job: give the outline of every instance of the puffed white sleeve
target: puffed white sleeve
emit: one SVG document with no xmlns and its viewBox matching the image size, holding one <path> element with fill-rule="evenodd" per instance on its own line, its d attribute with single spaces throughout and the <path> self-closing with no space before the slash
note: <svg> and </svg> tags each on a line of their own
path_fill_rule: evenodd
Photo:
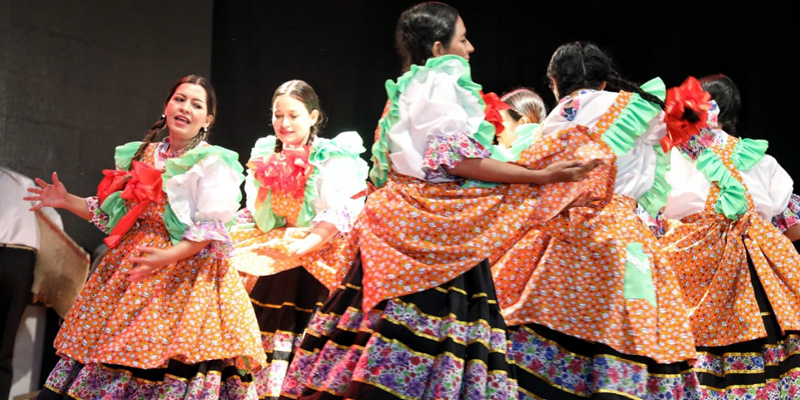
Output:
<svg viewBox="0 0 800 400">
<path fill-rule="evenodd" d="M 750 170 L 741 172 L 744 182 L 747 186 L 753 200 L 756 209 L 762 217 L 768 220 L 784 212 L 787 208 L 793 192 L 793 180 L 789 175 L 778 163 L 772 156 L 765 154 Z"/>
<path fill-rule="evenodd" d="M 228 256 L 233 248 L 225 224 L 232 220 L 239 207 L 241 196 L 239 186 L 242 180 L 241 173 L 222 161 L 218 155 L 209 154 L 190 168 L 186 173 L 172 177 L 165 185 L 170 204 L 176 217 L 187 227 L 180 239 L 198 242 L 210 240 L 213 242 L 202 252 L 204 256 L 210 255 L 217 259 Z"/>
<path fill-rule="evenodd" d="M 316 181 L 318 196 L 312 203 L 316 215 L 312 222 L 312 226 L 323 221 L 331 223 L 341 232 L 349 232 L 352 228 L 358 215 L 363 208 L 365 203 L 366 181 L 368 167 L 365 161 L 357 157 L 332 157 L 324 162 L 320 167 L 320 173 Z"/>
<path fill-rule="evenodd" d="M 399 99 L 399 122 L 392 127 L 388 134 L 391 161 L 394 169 L 403 174 L 431 181 L 450 181 L 458 179 L 448 174 L 447 169 L 452 168 L 465 158 L 487 158 L 491 152 L 472 137 L 477 132 L 484 117 L 484 107 L 475 95 L 458 85 L 458 73 L 431 70 L 414 78 Z"/>
</svg>

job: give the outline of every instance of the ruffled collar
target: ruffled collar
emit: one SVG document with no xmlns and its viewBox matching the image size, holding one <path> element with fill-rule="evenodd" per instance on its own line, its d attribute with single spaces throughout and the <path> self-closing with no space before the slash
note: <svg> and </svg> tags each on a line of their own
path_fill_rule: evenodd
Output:
<svg viewBox="0 0 800 400">
<path fill-rule="evenodd" d="M 286 193 L 297 199 L 303 199 L 306 182 L 314 169 L 313 165 L 308 162 L 311 151 L 311 144 L 296 148 L 285 148 L 279 153 L 273 153 L 266 157 L 250 159 L 247 166 L 254 171 L 254 178 L 260 182 L 263 188 Z M 266 193 L 259 193 L 259 198 L 266 197 Z"/>
<path fill-rule="evenodd" d="M 155 151 L 158 158 L 162 159 L 167 159 L 182 156 L 186 149 L 182 149 L 174 151 L 170 151 L 171 144 L 169 137 L 165 137 L 157 146 Z"/>
</svg>

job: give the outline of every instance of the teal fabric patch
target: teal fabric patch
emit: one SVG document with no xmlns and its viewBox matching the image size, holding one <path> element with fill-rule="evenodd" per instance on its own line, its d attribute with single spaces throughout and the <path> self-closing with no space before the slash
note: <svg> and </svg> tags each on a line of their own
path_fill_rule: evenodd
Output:
<svg viewBox="0 0 800 400">
<path fill-rule="evenodd" d="M 657 303 L 655 289 L 652 280 L 652 273 L 650 260 L 647 255 L 643 250 L 642 244 L 637 242 L 633 242 L 626 245 L 626 265 L 624 283 L 624 295 L 626 299 L 642 299 L 648 301 L 652 306 L 657 307 Z"/>
</svg>

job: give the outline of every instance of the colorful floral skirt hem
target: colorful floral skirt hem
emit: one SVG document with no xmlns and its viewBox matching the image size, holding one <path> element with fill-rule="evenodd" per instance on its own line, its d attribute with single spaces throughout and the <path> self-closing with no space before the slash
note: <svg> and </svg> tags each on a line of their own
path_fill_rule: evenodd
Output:
<svg viewBox="0 0 800 400">
<path fill-rule="evenodd" d="M 519 386 L 518 399 L 640 399 L 644 400 L 669 399 L 673 400 L 701 398 L 696 376 L 687 362 L 660 364 L 646 357 L 623 354 L 603 344 L 585 341 L 536 324 L 509 327 L 512 345 L 509 354 Z"/>
<path fill-rule="evenodd" d="M 39 400 L 67 399 L 89 400 L 102 399 L 194 399 L 198 400 L 215 399 L 237 399 L 255 400 L 257 397 L 255 388 L 252 384 L 252 376 L 248 373 L 242 375 L 231 361 L 214 360 L 195 364 L 185 364 L 173 359 L 164 367 L 156 369 L 140 369 L 116 365 L 100 364 L 82 364 L 70 358 L 62 358 L 51 373 L 38 397 Z"/>
<path fill-rule="evenodd" d="M 328 295 L 328 289 L 301 266 L 272 275 L 259 277 L 252 289 L 250 296 L 261 333 L 262 343 L 267 359 L 267 365 L 255 373 L 253 379 L 259 399 L 277 399 L 289 365 L 301 340 L 303 332 L 316 309 L 322 306 Z"/>
<path fill-rule="evenodd" d="M 800 399 L 800 331 L 791 331 L 782 333 L 763 286 L 758 278 L 752 263 L 748 258 L 751 281 L 767 335 L 763 338 L 725 346 L 713 347 L 698 347 L 698 357 L 694 364 L 694 369 L 705 399 L 722 400 L 759 399 Z"/>
<path fill-rule="evenodd" d="M 508 343 L 505 325 L 498 308 L 488 264 L 484 261 L 451 281 L 440 286 L 417 293 L 383 301 L 365 315 L 361 308 L 362 294 L 362 268 L 358 257 L 342 283 L 311 321 L 285 379 L 281 399 L 331 398 L 386 399 L 506 399 L 515 397 L 516 381 L 510 374 L 507 352 Z"/>
</svg>

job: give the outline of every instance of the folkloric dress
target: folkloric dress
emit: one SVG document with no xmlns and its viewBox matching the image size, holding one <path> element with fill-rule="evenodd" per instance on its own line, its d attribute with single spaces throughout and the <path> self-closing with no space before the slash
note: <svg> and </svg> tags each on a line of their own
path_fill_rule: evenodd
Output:
<svg viewBox="0 0 800 400">
<path fill-rule="evenodd" d="M 245 276 L 261 331 L 262 342 L 269 364 L 253 376 L 259 398 L 277 398 L 289 364 L 312 314 L 328 297 L 329 292 L 341 282 L 353 256 L 346 253 L 347 235 L 364 204 L 364 197 L 358 195 L 366 189 L 367 165 L 359 156 L 364 150 L 361 137 L 355 132 L 344 132 L 332 139 L 316 138 L 310 145 L 297 149 L 283 148 L 281 153 L 274 153 L 276 139 L 274 135 L 259 139 L 252 150 L 245 183 L 246 207 L 230 231 L 236 250 L 230 263 Z M 322 221 L 334 224 L 340 234 L 319 250 L 298 259 L 275 261 L 263 249 L 290 253 L 290 243 L 304 237 L 310 228 Z"/>
<path fill-rule="evenodd" d="M 669 160 L 658 144 L 666 132 L 660 107 L 635 93 L 582 90 L 562 99 L 540 127 L 542 139 L 572 131 L 584 131 L 615 161 L 613 167 L 582 182 L 608 187 L 607 196 L 600 203 L 603 209 L 572 208 L 567 224 L 549 224 L 530 231 L 492 267 L 501 309 L 511 332 L 512 347 L 509 353 L 519 382 L 519 398 L 602 398 L 673 399 L 692 398 L 696 390 L 696 379 L 685 361 L 695 357 L 694 344 L 677 280 L 655 237 L 640 221 L 634 212 L 638 202 L 654 212 L 664 204 L 667 188 L 663 179 Z M 641 89 L 663 98 L 666 89 L 659 78 L 645 84 Z"/>
<path fill-rule="evenodd" d="M 693 365 L 706 399 L 800 399 L 800 257 L 792 243 L 770 222 L 775 216 L 791 214 L 792 180 L 773 158 L 766 154 L 767 141 L 735 138 L 718 129 L 708 129 L 693 137 L 691 142 L 672 151 L 672 168 L 666 176 L 672 188 L 663 214 L 669 221 L 669 231 L 660 239 L 678 275 L 689 312 L 699 357 Z M 716 127 L 716 104 L 712 104 L 709 126 Z M 793 222 L 783 217 L 783 227 Z"/>
<path fill-rule="evenodd" d="M 111 247 L 71 308 L 55 340 L 56 351 L 62 358 L 50 375 L 39 398 L 98 399 L 102 398 L 227 399 L 256 399 L 251 373 L 266 363 L 259 339 L 257 323 L 238 273 L 230 267 L 228 259 L 232 247 L 225 225 L 234 217 L 241 195 L 238 187 L 243 178 L 236 153 L 217 146 L 201 145 L 182 154 L 169 155 L 166 142 L 148 145 L 141 162 L 131 160 L 141 142 L 134 142 L 118 147 L 115 156 L 116 170 L 104 170 L 106 177 L 98 188 L 98 196 L 87 199 L 95 224 L 111 235 L 104 241 Z M 168 248 L 183 239 L 194 241 L 212 240 L 211 244 L 195 255 L 157 269 L 148 278 L 136 283 L 128 282 L 128 272 L 136 266 L 130 259 L 144 255 L 137 246 Z"/>
<path fill-rule="evenodd" d="M 371 178 L 379 189 L 369 195 L 364 209 L 356 223 L 351 244 L 359 252 L 343 282 L 311 321 L 284 383 L 282 398 L 333 398 L 460 399 L 464 398 L 507 399 L 516 397 L 516 381 L 509 373 L 506 327 L 498 307 L 488 261 L 499 258 L 532 224 L 554 218 L 587 188 L 574 182 L 541 186 L 520 184 L 467 188 L 446 171 L 466 158 L 488 158 L 495 127 L 485 119 L 486 107 L 477 84 L 471 80 L 468 61 L 454 55 L 428 59 L 425 66 L 414 66 L 395 82 L 387 81 L 388 105 L 376 131 Z M 600 151 L 585 135 L 577 134 L 552 138 L 539 153 L 523 154 L 517 163 L 540 169 L 555 160 L 595 159 Z"/>
</svg>

